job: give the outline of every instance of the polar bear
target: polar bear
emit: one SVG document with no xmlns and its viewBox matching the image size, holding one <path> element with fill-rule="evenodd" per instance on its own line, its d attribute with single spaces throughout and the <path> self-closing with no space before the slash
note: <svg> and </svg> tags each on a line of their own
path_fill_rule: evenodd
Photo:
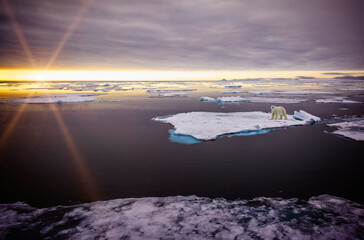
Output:
<svg viewBox="0 0 364 240">
<path fill-rule="evenodd" d="M 287 116 L 285 108 L 281 106 L 276 106 L 272 105 L 271 107 L 272 117 L 271 119 L 274 119 L 274 116 L 276 121 L 278 117 L 279 114 L 279 119 L 282 120 L 282 116 L 284 116 L 285 120 L 287 120 Z"/>
</svg>

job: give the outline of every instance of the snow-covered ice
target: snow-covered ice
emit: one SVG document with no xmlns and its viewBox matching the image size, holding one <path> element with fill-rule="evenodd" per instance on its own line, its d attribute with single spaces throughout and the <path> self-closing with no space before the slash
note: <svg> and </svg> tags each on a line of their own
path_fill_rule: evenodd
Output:
<svg viewBox="0 0 364 240">
<path fill-rule="evenodd" d="M 248 100 L 239 96 L 232 96 L 230 97 L 218 97 L 216 100 L 216 102 L 221 103 L 238 102 L 248 102 Z"/>
<path fill-rule="evenodd" d="M 196 91 L 196 89 L 187 89 L 180 88 L 178 89 L 149 89 L 146 91 L 151 93 L 158 92 L 180 92 L 184 91 L 182 92 L 189 91 Z"/>
<path fill-rule="evenodd" d="M 207 102 L 216 102 L 216 99 L 211 97 L 200 97 L 200 101 Z"/>
<path fill-rule="evenodd" d="M 327 124 L 327 126 L 332 127 L 336 127 L 339 129 L 331 133 L 344 136 L 350 138 L 357 141 L 364 141 L 364 118 L 357 118 L 355 119 L 348 119 L 348 121 L 345 121 L 337 123 Z"/>
<path fill-rule="evenodd" d="M 246 102 L 267 103 L 284 103 L 288 104 L 295 103 L 300 103 L 306 101 L 307 101 L 307 99 L 297 98 L 279 98 L 259 97 L 245 97 L 243 98 L 239 96 L 231 96 L 229 97 L 219 97 L 215 99 L 216 98 L 208 97 L 201 97 L 200 100 L 206 102 L 228 103 L 237 103 Z"/>
<path fill-rule="evenodd" d="M 267 129 L 285 128 L 286 127 L 310 124 L 321 119 L 301 110 L 299 111 L 300 115 L 295 119 L 293 115 L 287 115 L 288 120 L 271 120 L 271 113 L 267 113 L 258 111 L 252 112 L 234 112 L 230 113 L 208 112 L 195 112 L 181 113 L 173 115 L 163 116 L 153 118 L 153 120 L 171 124 L 174 126 L 175 130 L 174 134 L 184 135 L 188 135 L 200 140 L 212 140 L 220 136 L 242 132 L 257 131 Z M 302 118 L 302 120 L 297 120 Z"/>
<path fill-rule="evenodd" d="M 321 195 L 304 200 L 294 198 L 288 199 L 259 197 L 251 200 L 241 200 L 229 201 L 221 198 L 215 199 L 192 196 L 160 197 L 118 199 L 106 201 L 101 201 L 70 206 L 62 206 L 38 209 L 21 202 L 10 204 L 0 204 L 0 239 L 26 239 L 26 235 L 35 239 L 176 239 L 296 239 L 304 240 L 313 239 L 363 239 L 364 213 L 363 206 L 345 199 L 328 195 Z"/>
<path fill-rule="evenodd" d="M 187 95 L 187 93 L 183 92 L 167 92 L 163 93 L 160 93 L 159 96 L 162 97 L 186 97 Z"/>
<path fill-rule="evenodd" d="M 296 95 L 300 95 L 317 94 L 335 94 L 335 92 L 324 91 L 312 90 L 294 90 L 290 91 L 285 91 L 275 92 L 279 94 Z"/>
<path fill-rule="evenodd" d="M 220 93 L 227 94 L 234 94 L 246 92 L 242 90 L 233 90 L 231 91 L 220 91 Z"/>
<path fill-rule="evenodd" d="M 225 86 L 225 88 L 240 88 L 243 86 L 241 85 L 229 85 Z"/>
<path fill-rule="evenodd" d="M 13 100 L 9 102 L 18 103 L 68 103 L 85 102 L 89 102 L 98 100 L 97 96 L 102 94 L 94 93 L 69 93 L 65 94 L 52 94 L 42 95 L 26 98 Z"/>
<path fill-rule="evenodd" d="M 349 100 L 345 97 L 332 97 L 334 98 L 319 99 L 314 101 L 317 103 L 344 103 L 348 104 L 357 103 L 362 103 L 357 101 L 351 100 Z"/>
<path fill-rule="evenodd" d="M 250 93 L 258 95 L 263 95 L 275 93 L 274 91 L 270 90 L 263 90 L 259 91 L 247 91 Z"/>
</svg>

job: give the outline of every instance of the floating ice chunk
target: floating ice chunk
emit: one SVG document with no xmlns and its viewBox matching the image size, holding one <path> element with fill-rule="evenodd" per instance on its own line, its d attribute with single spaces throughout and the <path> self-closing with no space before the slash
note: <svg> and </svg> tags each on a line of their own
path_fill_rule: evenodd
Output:
<svg viewBox="0 0 364 240">
<path fill-rule="evenodd" d="M 364 88 L 343 88 L 341 89 L 338 90 L 347 91 L 364 91 Z"/>
<path fill-rule="evenodd" d="M 95 93 L 68 93 L 66 94 L 53 94 L 43 95 L 27 98 L 13 100 L 9 102 L 18 103 L 68 103 L 85 102 L 89 102 L 98 100 L 98 98 L 94 96 L 102 95 L 101 94 Z"/>
<path fill-rule="evenodd" d="M 309 124 L 312 124 L 321 120 L 320 118 L 306 112 L 307 111 L 300 110 L 298 111 L 294 111 L 294 113 L 293 118 L 297 120 L 304 121 Z"/>
<path fill-rule="evenodd" d="M 284 103 L 288 104 L 295 103 L 299 103 L 307 101 L 307 99 L 291 98 L 277 98 L 259 97 L 247 97 L 246 99 L 251 102 L 262 103 Z"/>
<path fill-rule="evenodd" d="M 207 102 L 216 102 L 216 99 L 211 97 L 200 97 L 200 101 Z"/>
<path fill-rule="evenodd" d="M 231 94 L 242 93 L 245 91 L 239 90 L 235 90 L 231 91 L 220 91 L 220 93 L 227 94 Z"/>
<path fill-rule="evenodd" d="M 351 100 L 349 100 L 345 97 L 332 97 L 334 98 L 320 99 L 314 101 L 317 103 L 344 103 L 348 104 L 357 103 L 362 103 L 357 101 Z"/>
<path fill-rule="evenodd" d="M 241 85 L 229 85 L 225 86 L 225 88 L 240 88 L 243 86 Z"/>
<path fill-rule="evenodd" d="M 302 95 L 315 94 L 335 94 L 335 92 L 322 91 L 310 90 L 298 90 L 294 91 L 285 91 L 275 92 L 279 94 L 298 95 Z"/>
<path fill-rule="evenodd" d="M 24 203 L 0 204 L 0 239 L 12 239 L 16 236 L 34 236 L 38 239 L 305 239 L 362 239 L 363 219 L 364 212 L 363 205 L 341 198 L 328 195 L 321 195 L 308 200 L 272 198 L 261 197 L 250 200 L 241 200 L 229 201 L 222 198 L 215 199 L 192 196 L 160 197 L 118 199 L 106 201 L 101 201 L 70 206 L 61 206 L 39 209 L 31 207 Z"/>
<path fill-rule="evenodd" d="M 178 89 L 149 89 L 146 91 L 151 93 L 158 92 L 179 92 L 184 91 L 182 92 L 189 91 L 196 91 L 196 89 L 185 89 L 182 88 Z"/>
<path fill-rule="evenodd" d="M 285 127 L 300 125 L 305 125 L 310 123 L 314 120 L 319 120 L 319 118 L 302 111 L 302 120 L 295 120 L 292 115 L 288 115 L 288 120 L 270 120 L 272 114 L 263 112 L 255 111 L 257 112 L 237 112 L 229 113 L 207 112 L 197 112 L 181 113 L 174 115 L 172 115 L 152 118 L 153 120 L 172 124 L 175 129 L 175 134 L 185 135 L 189 135 L 199 140 L 211 140 L 223 135 L 235 133 L 261 130 L 266 129 L 284 128 Z"/>
<path fill-rule="evenodd" d="M 258 95 L 263 95 L 275 93 L 274 91 L 270 90 L 264 90 L 262 91 L 249 91 L 247 92 L 252 93 Z"/>
<path fill-rule="evenodd" d="M 216 100 L 216 102 L 221 103 L 238 102 L 247 102 L 248 100 L 239 96 L 232 96 L 230 97 L 218 97 Z"/>
<path fill-rule="evenodd" d="M 201 97 L 200 100 L 203 101 L 208 102 L 227 103 L 236 103 L 247 102 L 266 103 L 284 103 L 288 104 L 295 103 L 300 103 L 306 101 L 307 101 L 307 99 L 289 98 L 277 98 L 257 97 L 247 97 L 243 98 L 239 96 L 232 96 L 230 97 L 218 97 L 217 99 L 209 97 Z"/>
<path fill-rule="evenodd" d="M 168 92 L 164 93 L 160 93 L 159 96 L 162 97 L 186 97 L 187 95 L 187 93 L 183 92 Z"/>
<path fill-rule="evenodd" d="M 344 136 L 350 138 L 357 141 L 364 141 L 364 118 L 360 118 L 354 120 L 346 121 L 338 123 L 327 124 L 327 126 L 332 127 L 336 127 L 339 129 L 331 133 Z"/>
</svg>

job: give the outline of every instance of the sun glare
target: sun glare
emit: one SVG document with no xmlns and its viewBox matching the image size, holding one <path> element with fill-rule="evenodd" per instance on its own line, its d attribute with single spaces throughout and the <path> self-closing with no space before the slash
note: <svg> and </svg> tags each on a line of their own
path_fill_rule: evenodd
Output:
<svg viewBox="0 0 364 240">
<path fill-rule="evenodd" d="M 93 70 L 51 70 L 47 71 L 35 70 L 0 70 L 0 80 L 22 80 L 45 81 L 114 81 L 154 81 L 159 80 L 163 81 L 172 80 L 209 80 L 232 79 L 257 78 L 294 78 L 298 76 L 309 76 L 319 78 L 328 77 L 321 74 L 324 71 L 155 71 L 151 70 L 127 71 Z M 340 71 L 351 73 L 354 71 Z"/>
</svg>

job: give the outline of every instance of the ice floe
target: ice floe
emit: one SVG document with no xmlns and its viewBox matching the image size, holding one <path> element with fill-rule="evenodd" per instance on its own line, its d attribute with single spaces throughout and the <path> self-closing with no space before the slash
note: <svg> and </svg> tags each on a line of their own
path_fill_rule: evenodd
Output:
<svg viewBox="0 0 364 240">
<path fill-rule="evenodd" d="M 220 91 L 220 93 L 227 94 L 233 94 L 242 93 L 246 91 L 238 90 L 233 90 L 231 91 Z"/>
<path fill-rule="evenodd" d="M 247 102 L 266 103 L 284 103 L 288 104 L 295 103 L 299 103 L 307 101 L 307 99 L 291 98 L 278 98 L 258 97 L 245 97 L 243 98 L 239 96 L 232 96 L 228 97 L 219 97 L 215 99 L 216 98 L 208 97 L 201 97 L 200 100 L 206 102 L 228 103 L 236 103 Z"/>
<path fill-rule="evenodd" d="M 168 92 L 164 93 L 160 93 L 159 96 L 162 97 L 186 97 L 187 95 L 187 93 L 183 92 Z"/>
<path fill-rule="evenodd" d="M 241 85 L 229 85 L 225 86 L 225 88 L 240 88 L 243 86 Z"/>
<path fill-rule="evenodd" d="M 356 119 L 348 119 L 348 121 L 343 120 L 343 122 L 327 124 L 327 126 L 332 127 L 336 127 L 339 129 L 331 133 L 338 135 L 341 135 L 354 140 L 359 141 L 364 141 L 364 118 L 358 118 Z"/>
<path fill-rule="evenodd" d="M 335 94 L 335 92 L 324 91 L 310 90 L 294 90 L 290 91 L 285 91 L 275 92 L 279 94 L 296 95 L 300 95 L 317 94 Z"/>
<path fill-rule="evenodd" d="M 173 115 L 163 116 L 153 118 L 153 120 L 165 123 L 169 123 L 173 125 L 175 129 L 174 134 L 191 136 L 198 140 L 212 140 L 218 137 L 243 132 L 259 131 L 261 130 L 283 128 L 291 126 L 306 125 L 320 120 L 321 119 L 301 110 L 292 115 L 287 115 L 288 120 L 271 120 L 271 113 L 267 113 L 258 111 L 252 112 L 234 112 L 230 113 L 210 112 L 195 112 L 181 113 Z"/>
<path fill-rule="evenodd" d="M 0 204 L 0 239 L 7 239 L 116 239 L 261 239 L 363 239 L 364 213 L 363 206 L 345 199 L 328 195 L 321 195 L 304 200 L 294 198 L 288 199 L 259 197 L 251 200 L 241 200 L 229 201 L 221 198 L 215 199 L 192 196 L 160 197 L 118 199 L 68 206 L 62 206 L 39 209 L 30 206 L 24 203 Z"/>
<path fill-rule="evenodd" d="M 274 91 L 270 90 L 264 90 L 262 91 L 249 91 L 247 92 L 252 93 L 258 95 L 263 95 L 275 93 Z"/>
<path fill-rule="evenodd" d="M 95 97 L 102 94 L 96 93 L 68 93 L 66 94 L 52 94 L 42 95 L 26 98 L 18 99 L 10 101 L 10 102 L 17 103 L 67 103 L 86 102 L 90 102 L 98 100 L 98 97 Z"/>
<path fill-rule="evenodd" d="M 334 98 L 319 99 L 314 101 L 317 103 L 345 103 L 349 104 L 356 103 L 360 103 L 362 102 L 351 100 L 349 100 L 345 97 L 332 97 Z"/>
<path fill-rule="evenodd" d="M 196 91 L 196 89 L 185 89 L 182 88 L 178 89 L 149 89 L 146 91 L 151 93 L 158 92 L 180 92 L 184 91 L 182 92 L 189 91 Z"/>
<path fill-rule="evenodd" d="M 364 88 L 342 88 L 338 90 L 347 91 L 364 91 Z"/>
</svg>

